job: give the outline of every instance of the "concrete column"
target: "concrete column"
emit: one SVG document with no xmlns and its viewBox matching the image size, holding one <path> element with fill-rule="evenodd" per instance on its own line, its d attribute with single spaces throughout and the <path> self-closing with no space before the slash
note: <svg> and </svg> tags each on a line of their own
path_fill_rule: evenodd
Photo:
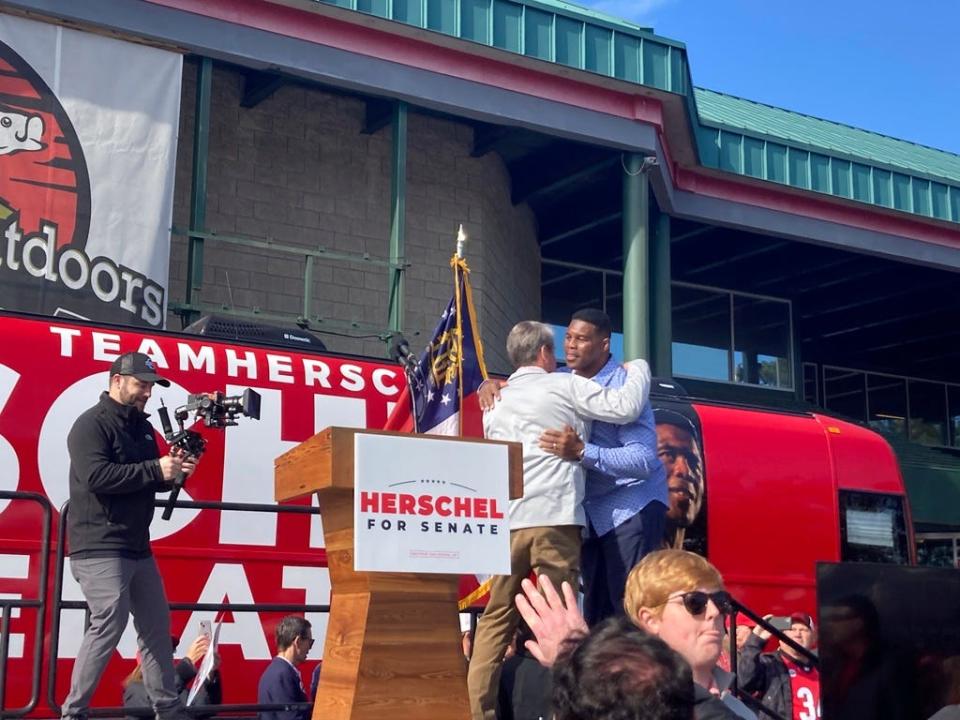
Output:
<svg viewBox="0 0 960 720">
<path fill-rule="evenodd" d="M 672 304 L 671 281 L 671 227 L 669 214 L 658 212 L 651 247 L 651 272 L 650 276 L 651 302 L 651 356 L 650 360 L 652 374 L 659 377 L 672 377 Z"/>
<path fill-rule="evenodd" d="M 393 132 L 392 136 L 393 148 L 391 178 L 391 222 L 389 248 L 390 272 L 388 311 L 388 326 L 391 331 L 401 332 L 403 328 L 403 311 L 405 256 L 405 219 L 407 140 L 407 105 L 402 102 L 397 102 L 394 107 L 392 122 Z"/>
<path fill-rule="evenodd" d="M 201 59 L 198 68 L 192 166 L 192 178 L 190 208 L 190 231 L 206 232 L 207 186 L 212 83 L 213 70 L 211 58 L 206 57 Z M 194 308 L 199 305 L 204 275 L 204 240 L 202 236 L 190 235 L 188 241 L 187 276 L 185 302 Z M 196 319 L 200 313 L 194 309 L 189 315 L 189 323 Z"/>
<path fill-rule="evenodd" d="M 624 259 L 623 266 L 623 316 L 624 360 L 639 358 L 649 359 L 650 355 L 649 252 L 649 217 L 648 182 L 643 170 L 643 156 L 639 154 L 623 154 L 623 201 L 622 230 Z"/>
</svg>

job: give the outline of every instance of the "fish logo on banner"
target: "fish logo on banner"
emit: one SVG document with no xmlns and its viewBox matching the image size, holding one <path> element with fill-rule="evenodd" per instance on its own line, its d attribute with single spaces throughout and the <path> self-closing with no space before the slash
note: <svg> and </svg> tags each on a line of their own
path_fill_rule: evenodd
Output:
<svg viewBox="0 0 960 720">
<path fill-rule="evenodd" d="M 9 46 L 0 41 L 0 227 L 6 240 L 6 251 L 0 258 L 6 281 L 12 280 L 16 284 L 29 283 L 38 287 L 59 272 L 52 265 L 61 249 L 70 247 L 82 250 L 85 244 L 90 218 L 90 186 L 84 154 L 73 126 L 57 97 L 38 74 Z"/>
</svg>

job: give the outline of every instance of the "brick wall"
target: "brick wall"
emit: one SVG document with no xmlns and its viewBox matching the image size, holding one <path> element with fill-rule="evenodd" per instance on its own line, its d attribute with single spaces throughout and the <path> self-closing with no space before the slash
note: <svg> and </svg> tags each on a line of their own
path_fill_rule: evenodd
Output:
<svg viewBox="0 0 960 720">
<path fill-rule="evenodd" d="M 389 126 L 372 135 L 360 134 L 366 108 L 361 100 L 301 85 L 287 85 L 253 109 L 240 108 L 244 78 L 231 68 L 216 66 L 213 77 L 206 230 L 269 240 L 286 245 L 368 254 L 379 261 L 388 258 L 390 198 L 391 130 Z M 492 372 L 509 372 L 503 343 L 514 321 L 540 317 L 540 264 L 533 213 L 525 206 L 512 206 L 508 173 L 496 153 L 471 159 L 472 129 L 464 124 L 411 111 L 408 122 L 406 258 L 411 265 L 406 275 L 404 329 L 414 349 L 425 345 L 452 290 L 449 260 L 454 251 L 457 227 L 462 221 L 470 237 L 467 254 L 488 366 Z M 303 312 L 303 257 L 207 240 L 201 301 L 229 308 L 295 317 Z M 349 335 L 320 334 L 330 350 L 382 357 L 386 348 L 380 340 L 360 337 L 387 328 L 388 268 L 367 261 L 347 262 L 318 259 L 315 263 L 311 314 L 323 318 L 331 329 Z M 173 225 L 189 228 L 191 172 L 196 79 L 196 63 L 185 63 Z M 171 252 L 170 300 L 185 300 L 187 243 L 184 236 L 174 236 Z"/>
</svg>

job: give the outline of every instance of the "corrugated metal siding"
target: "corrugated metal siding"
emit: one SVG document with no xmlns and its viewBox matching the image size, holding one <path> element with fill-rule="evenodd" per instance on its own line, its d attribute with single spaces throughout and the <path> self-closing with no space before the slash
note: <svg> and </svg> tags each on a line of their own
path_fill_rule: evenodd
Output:
<svg viewBox="0 0 960 720">
<path fill-rule="evenodd" d="M 697 87 L 695 93 L 701 121 L 714 125 L 745 130 L 822 149 L 894 166 L 910 171 L 960 183 L 960 156 L 950 153 L 856 128 Z"/>
<path fill-rule="evenodd" d="M 886 136 L 696 87 L 695 96 L 700 125 L 697 133 L 702 164 L 719 169 L 937 219 L 960 222 L 960 156 Z"/>
<path fill-rule="evenodd" d="M 543 60 L 684 95 L 688 88 L 685 50 L 681 43 L 655 36 L 649 29 L 555 0 L 523 0 L 517 3 L 506 0 L 315 0 L 509 51 Z"/>
<path fill-rule="evenodd" d="M 654 35 L 651 30 L 558 0 L 315 0 L 531 57 L 685 96 L 703 166 L 932 218 L 960 223 L 960 156 L 824 120 L 703 89 L 692 89 L 684 44 Z"/>
</svg>

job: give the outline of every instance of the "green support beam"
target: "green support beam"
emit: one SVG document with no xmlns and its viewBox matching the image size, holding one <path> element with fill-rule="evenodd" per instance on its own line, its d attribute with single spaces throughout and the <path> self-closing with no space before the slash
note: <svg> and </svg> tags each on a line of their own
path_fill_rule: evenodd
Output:
<svg viewBox="0 0 960 720">
<path fill-rule="evenodd" d="M 390 273 L 388 312 L 388 328 L 394 332 L 402 332 L 405 259 L 405 213 L 407 146 L 407 104 L 398 101 L 393 108 L 393 149 L 391 183 L 391 223 L 389 247 Z"/>
<path fill-rule="evenodd" d="M 661 377 L 672 377 L 672 305 L 671 282 L 671 227 L 670 216 L 662 212 L 658 212 L 651 246 L 650 275 L 651 319 L 651 370 L 653 375 Z"/>
<path fill-rule="evenodd" d="M 624 259 L 623 264 L 623 342 L 624 361 L 639 358 L 650 359 L 649 262 L 649 216 L 648 181 L 645 172 L 643 155 L 633 153 L 623 155 L 623 215 L 622 228 Z"/>
<path fill-rule="evenodd" d="M 212 75 L 213 71 L 211 58 L 203 58 L 198 65 L 192 168 L 190 229 L 206 231 L 207 178 L 210 123 Z M 204 239 L 192 234 L 188 239 L 186 294 L 185 300 L 188 305 L 198 305 L 203 282 Z M 194 313 L 188 313 L 184 320 L 192 322 Z"/>
</svg>

